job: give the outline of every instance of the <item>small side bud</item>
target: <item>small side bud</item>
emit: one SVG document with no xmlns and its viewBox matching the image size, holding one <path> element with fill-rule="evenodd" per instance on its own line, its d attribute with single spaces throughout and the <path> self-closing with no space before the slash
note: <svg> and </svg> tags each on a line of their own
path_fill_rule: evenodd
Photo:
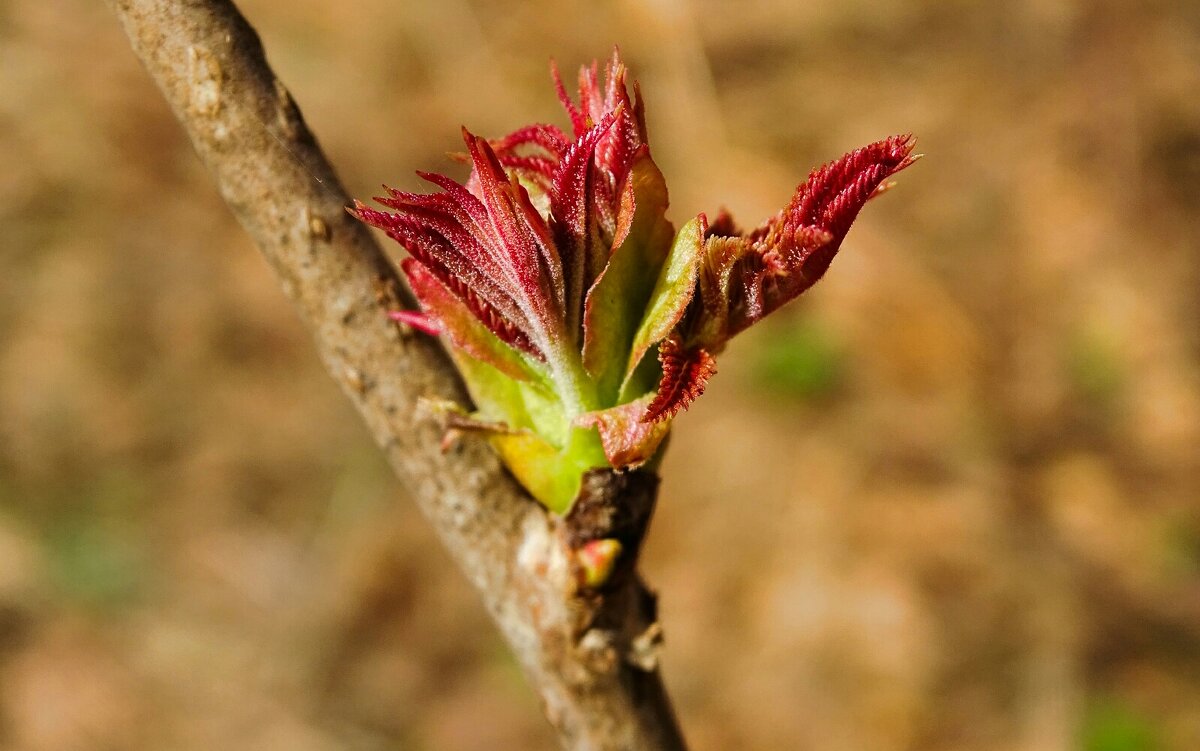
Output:
<svg viewBox="0 0 1200 751">
<path fill-rule="evenodd" d="M 610 538 L 591 540 L 575 551 L 576 556 L 582 575 L 582 586 L 589 589 L 596 589 L 604 585 L 612 574 L 623 547 L 618 540 Z"/>
</svg>

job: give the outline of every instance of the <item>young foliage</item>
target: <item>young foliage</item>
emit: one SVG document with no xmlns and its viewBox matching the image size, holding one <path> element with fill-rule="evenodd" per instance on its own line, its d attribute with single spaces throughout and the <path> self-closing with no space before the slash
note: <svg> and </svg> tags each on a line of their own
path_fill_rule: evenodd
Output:
<svg viewBox="0 0 1200 751">
<path fill-rule="evenodd" d="M 565 513 L 574 501 L 583 472 L 600 466 L 628 470 L 655 460 L 674 416 L 701 395 L 727 340 L 806 290 L 824 274 L 863 204 L 890 186 L 889 178 L 915 161 L 911 136 L 894 136 L 853 151 L 813 172 L 780 213 L 750 233 L 739 232 L 724 212 L 710 224 L 703 213 L 676 229 L 666 216 L 669 200 L 665 181 L 650 154 L 641 95 L 635 82 L 631 98 L 624 65 L 615 50 L 602 81 L 597 63 L 579 70 L 577 102 L 569 96 L 556 68 L 552 76 L 571 125 L 571 135 L 551 124 L 533 124 L 492 142 L 462 130 L 472 171 L 465 185 L 439 174 L 417 173 L 440 190 L 425 195 L 389 189 L 375 200 L 385 211 L 356 202 L 352 214 L 387 233 L 409 252 L 401 265 L 422 311 L 396 311 L 394 317 L 423 331 L 444 335 L 478 409 L 471 424 L 485 430 L 513 473 L 538 500 L 557 513 Z"/>
</svg>

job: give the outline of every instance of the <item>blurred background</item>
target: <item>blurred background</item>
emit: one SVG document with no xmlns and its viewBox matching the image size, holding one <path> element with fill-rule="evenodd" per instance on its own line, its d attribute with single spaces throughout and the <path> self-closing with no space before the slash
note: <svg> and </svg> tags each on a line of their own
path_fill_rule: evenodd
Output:
<svg viewBox="0 0 1200 751">
<path fill-rule="evenodd" d="M 926 157 L 865 212 L 824 283 L 730 347 L 707 394 L 677 425 L 644 569 L 661 594 L 667 680 L 695 749 L 1194 751 L 1200 744 L 1200 6 L 1193 2 L 751 0 L 354 2 L 244 0 L 241 4 L 353 196 L 371 196 L 381 182 L 416 188 L 415 168 L 463 172 L 445 159 L 462 125 L 495 137 L 533 120 L 564 123 L 546 71 L 552 56 L 568 71 L 619 45 L 645 92 L 653 150 L 671 185 L 675 221 L 725 205 L 747 226 L 774 213 L 813 166 L 890 133 L 914 131 Z M 0 0 L 0 749 L 552 749 L 555 742 L 505 647 L 315 356 L 269 270 L 219 199 L 180 130 L 100 2 Z"/>
</svg>

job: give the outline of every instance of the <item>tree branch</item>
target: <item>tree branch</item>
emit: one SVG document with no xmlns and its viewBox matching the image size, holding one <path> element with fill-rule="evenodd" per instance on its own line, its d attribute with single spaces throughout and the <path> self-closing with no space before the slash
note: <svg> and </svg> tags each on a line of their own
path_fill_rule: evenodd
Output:
<svg viewBox="0 0 1200 751">
<path fill-rule="evenodd" d="M 490 449 L 478 441 L 465 442 L 447 454 L 439 452 L 440 425 L 419 417 L 418 400 L 424 397 L 467 401 L 453 368 L 436 342 L 389 324 L 385 313 L 408 301 L 394 269 L 365 228 L 346 214 L 347 197 L 288 93 L 269 68 L 257 35 L 229 0 L 108 0 L 138 55 L 162 91 L 238 220 L 256 241 L 313 334 L 324 365 L 358 409 L 388 459 L 483 600 L 541 698 L 546 713 L 567 749 L 683 749 L 684 745 L 657 671 L 657 626 L 653 598 L 633 571 L 636 556 L 631 554 L 604 593 L 580 592 L 572 548 L 583 536 L 624 535 L 635 553 L 658 487 L 653 475 L 594 473 L 584 485 L 590 508 L 643 509 L 635 520 L 592 519 L 582 533 L 542 509 L 513 482 Z"/>
</svg>

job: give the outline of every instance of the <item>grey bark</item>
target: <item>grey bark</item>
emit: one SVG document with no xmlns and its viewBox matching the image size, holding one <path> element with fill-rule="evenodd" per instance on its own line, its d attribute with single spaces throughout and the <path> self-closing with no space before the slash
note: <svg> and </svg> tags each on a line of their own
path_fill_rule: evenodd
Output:
<svg viewBox="0 0 1200 751">
<path fill-rule="evenodd" d="M 653 476 L 597 473 L 587 479 L 590 507 L 645 509 L 624 534 L 630 554 L 604 593 L 581 591 L 571 550 L 582 535 L 532 501 L 507 474 L 490 448 L 477 441 L 464 441 L 445 454 L 439 448 L 442 426 L 418 409 L 420 398 L 467 400 L 453 367 L 436 342 L 389 323 L 385 313 L 408 301 L 394 269 L 366 229 L 344 212 L 348 198 L 288 93 L 269 68 L 257 35 L 229 0 L 108 0 L 133 48 L 165 96 L 230 208 L 258 245 L 312 333 L 325 366 L 357 408 L 391 464 L 472 584 L 525 670 L 565 748 L 595 750 L 685 748 L 657 670 L 658 629 L 653 598 L 634 573 L 637 543 L 648 522 L 658 484 Z M 604 524 L 592 521 L 582 537 L 605 535 Z"/>
</svg>

